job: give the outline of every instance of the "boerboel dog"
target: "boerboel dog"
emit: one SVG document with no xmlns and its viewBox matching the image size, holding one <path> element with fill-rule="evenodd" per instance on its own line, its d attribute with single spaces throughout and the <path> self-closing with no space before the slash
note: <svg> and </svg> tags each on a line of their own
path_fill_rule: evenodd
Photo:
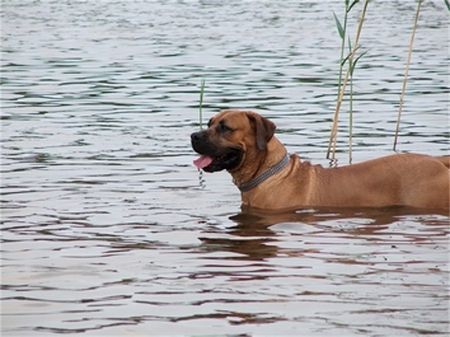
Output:
<svg viewBox="0 0 450 337">
<path fill-rule="evenodd" d="M 368 207 L 407 206 L 430 209 L 449 210 L 450 156 L 438 157 L 415 154 L 396 154 L 356 164 L 334 168 L 325 168 L 303 160 L 296 154 L 288 155 L 285 146 L 274 136 L 275 126 L 273 122 L 254 112 L 237 110 L 225 110 L 212 117 L 208 124 L 208 128 L 202 131 L 193 133 L 191 139 L 193 149 L 201 155 L 193 164 L 207 172 L 226 170 L 232 175 L 234 183 L 241 190 L 242 204 L 247 207 L 266 210 L 293 210 L 308 207 Z"/>
</svg>

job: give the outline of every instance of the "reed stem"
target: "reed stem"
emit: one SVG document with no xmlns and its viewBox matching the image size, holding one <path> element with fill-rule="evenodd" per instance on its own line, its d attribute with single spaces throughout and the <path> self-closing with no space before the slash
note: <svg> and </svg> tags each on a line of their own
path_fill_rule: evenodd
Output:
<svg viewBox="0 0 450 337">
<path fill-rule="evenodd" d="M 345 46 L 348 15 L 348 8 L 349 2 L 346 0 L 345 3 L 344 26 L 343 24 L 342 30 L 339 29 L 340 28 L 340 24 L 335 14 L 334 14 L 337 26 L 338 26 L 338 31 L 340 33 L 341 41 L 341 50 L 339 64 L 338 88 L 337 97 L 337 101 L 338 103 L 341 92 L 342 79 L 343 69 L 343 63 Z M 330 135 L 329 143 L 327 153 L 327 159 L 330 159 L 329 154 L 330 156 L 330 151 L 332 139 L 332 136 Z M 332 130 L 334 130 L 335 125 L 335 121 L 333 118 L 333 123 Z"/>
<path fill-rule="evenodd" d="M 203 99 L 204 93 L 205 81 L 203 78 L 201 81 L 200 93 L 199 104 L 199 122 L 200 130 L 204 129 L 203 128 Z"/>
<path fill-rule="evenodd" d="M 349 100 L 350 98 L 349 107 L 349 164 L 353 163 L 352 162 L 352 148 L 353 128 L 353 69 L 351 69 L 350 84 L 350 95 Z M 349 62 L 349 68 L 353 67 L 353 62 L 352 57 Z"/>
<path fill-rule="evenodd" d="M 408 78 L 409 68 L 411 62 L 413 45 L 414 40 L 420 11 L 421 5 L 424 0 L 419 0 L 418 3 L 415 17 L 412 32 L 410 38 L 407 60 L 405 67 L 404 76 L 400 98 L 399 107 L 397 118 L 397 121 L 394 141 L 393 150 L 397 151 L 398 136 L 399 132 L 401 115 L 403 110 L 404 97 L 406 90 Z"/>
<path fill-rule="evenodd" d="M 338 97 L 339 95 L 339 91 L 341 87 L 342 79 L 343 68 L 344 64 L 343 64 L 345 45 L 346 35 L 348 16 L 348 1 L 346 1 L 345 12 L 344 18 L 343 33 L 341 45 L 340 64 L 339 70 L 338 87 Z"/>
<path fill-rule="evenodd" d="M 345 91 L 350 75 L 351 70 L 350 66 L 346 73 L 343 84 L 339 89 L 339 93 L 336 105 L 335 113 L 334 113 L 332 129 L 330 135 L 329 143 L 327 153 L 327 159 L 335 160 L 336 144 L 337 137 L 338 125 L 339 114 L 343 99 Z M 358 24 L 357 31 L 354 44 L 352 49 L 351 54 L 354 54 L 359 47 L 359 43 L 362 27 L 364 22 L 368 4 L 370 0 L 366 0 L 363 7 Z"/>
</svg>

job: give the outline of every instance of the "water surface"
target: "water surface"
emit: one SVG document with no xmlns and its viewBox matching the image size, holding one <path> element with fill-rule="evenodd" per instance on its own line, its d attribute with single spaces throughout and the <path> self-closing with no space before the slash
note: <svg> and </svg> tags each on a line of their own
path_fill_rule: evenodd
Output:
<svg viewBox="0 0 450 337">
<path fill-rule="evenodd" d="M 271 216 L 241 212 L 238 192 L 226 172 L 200 177 L 191 163 L 195 155 L 190 147 L 189 134 L 198 129 L 197 106 L 201 78 L 206 79 L 205 118 L 226 107 L 252 108 L 271 118 L 278 126 L 277 134 L 290 150 L 323 166 L 336 94 L 339 43 L 331 11 L 341 15 L 342 1 L 225 1 L 74 1 L 9 1 L 2 3 L 2 105 L 1 109 L 2 143 L 2 336 L 50 336 L 58 334 L 92 336 L 263 336 L 447 336 L 449 332 L 448 216 L 410 209 L 300 210 L 296 213 Z M 409 35 L 415 11 L 414 1 L 375 1 L 370 3 L 361 41 L 363 50 L 368 50 L 355 73 L 354 162 L 392 153 L 393 134 Z M 448 153 L 448 16 L 443 1 L 424 1 L 416 38 L 400 135 L 400 150 L 442 155 Z M 347 117 L 344 108 L 339 140 L 339 165 L 347 163 Z M 351 15 L 350 24 L 354 28 L 356 11 Z"/>
</svg>

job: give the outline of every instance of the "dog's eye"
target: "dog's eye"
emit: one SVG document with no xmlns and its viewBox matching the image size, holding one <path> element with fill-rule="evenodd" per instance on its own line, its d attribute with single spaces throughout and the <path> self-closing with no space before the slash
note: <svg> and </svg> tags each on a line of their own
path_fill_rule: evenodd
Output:
<svg viewBox="0 0 450 337">
<path fill-rule="evenodd" d="M 220 122 L 218 126 L 218 128 L 221 133 L 230 132 L 234 131 L 234 130 L 223 122 Z"/>
</svg>

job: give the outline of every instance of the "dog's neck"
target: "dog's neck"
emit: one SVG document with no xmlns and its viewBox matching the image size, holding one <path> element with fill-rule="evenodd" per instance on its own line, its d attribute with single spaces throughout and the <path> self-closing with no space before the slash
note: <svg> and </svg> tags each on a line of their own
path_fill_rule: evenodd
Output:
<svg viewBox="0 0 450 337">
<path fill-rule="evenodd" d="M 274 136 L 273 136 L 267 144 L 267 148 L 264 152 L 264 156 L 261 156 L 261 150 L 248 151 L 240 168 L 229 173 L 232 175 L 234 184 L 239 186 L 247 182 L 261 174 L 281 161 L 286 155 L 286 150 L 283 144 Z M 246 163 L 257 163 L 257 165 L 246 165 Z"/>
</svg>

